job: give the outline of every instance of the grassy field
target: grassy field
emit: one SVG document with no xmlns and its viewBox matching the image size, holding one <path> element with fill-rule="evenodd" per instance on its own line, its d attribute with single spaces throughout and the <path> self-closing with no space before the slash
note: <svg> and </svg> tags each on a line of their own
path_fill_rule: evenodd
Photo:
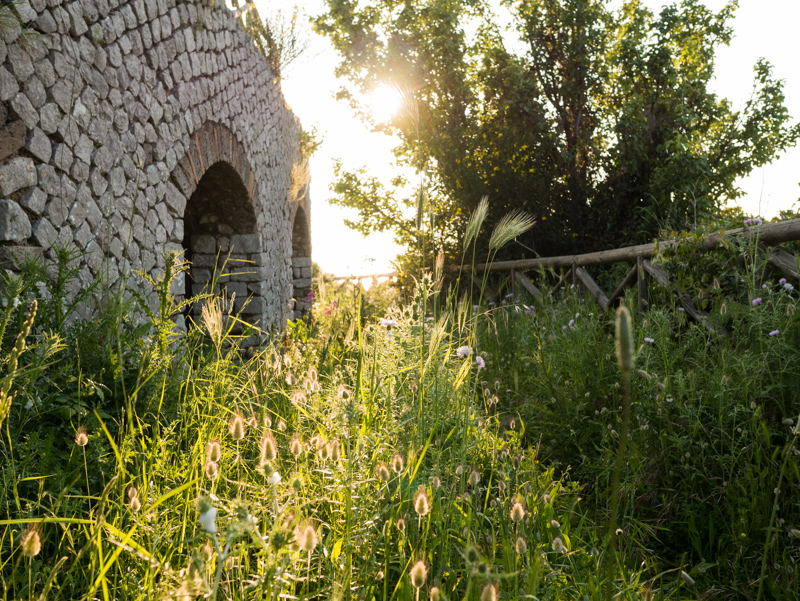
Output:
<svg viewBox="0 0 800 601">
<path fill-rule="evenodd" d="M 245 336 L 232 336 L 224 300 L 210 298 L 187 333 L 174 329 L 170 317 L 177 309 L 167 290 L 176 265 L 154 287 L 160 302 L 154 311 L 134 295 L 84 290 L 83 300 L 95 296 L 98 316 L 92 323 L 69 323 L 69 257 L 63 256 L 59 278 L 31 267 L 22 278 L 6 280 L 2 312 L 2 455 L 0 574 L 4 599 L 610 599 L 787 599 L 799 597 L 800 507 L 797 440 L 798 394 L 796 292 L 768 274 L 755 261 L 735 267 L 738 280 L 723 280 L 713 313 L 731 332 L 723 339 L 689 322 L 666 292 L 653 292 L 654 310 L 622 321 L 613 313 L 603 314 L 576 289 L 564 289 L 538 305 L 513 294 L 493 302 L 455 292 L 442 299 L 427 277 L 403 301 L 346 287 L 321 289 L 312 326 L 298 321 L 269 346 L 241 349 Z M 37 315 L 26 320 L 32 296 L 38 296 Z M 746 260 L 752 249 L 734 248 Z"/>
</svg>

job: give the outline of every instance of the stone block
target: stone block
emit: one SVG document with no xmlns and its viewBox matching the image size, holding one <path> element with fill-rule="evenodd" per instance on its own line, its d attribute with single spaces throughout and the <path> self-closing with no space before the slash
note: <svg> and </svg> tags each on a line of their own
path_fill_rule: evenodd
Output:
<svg viewBox="0 0 800 601">
<path fill-rule="evenodd" d="M 216 239 L 210 235 L 194 235 L 191 239 L 191 250 L 195 253 L 215 255 L 216 251 Z"/>
<path fill-rule="evenodd" d="M 257 234 L 237 235 L 232 235 L 230 242 L 233 252 L 249 254 L 260 253 L 263 251 L 263 240 L 261 234 L 255 233 Z"/>
<path fill-rule="evenodd" d="M 38 127 L 34 127 L 28 136 L 27 142 L 24 145 L 26 150 L 39 160 L 45 163 L 49 162 L 52 156 L 52 145 L 49 138 L 42 129 Z"/>
<path fill-rule="evenodd" d="M 51 248 L 54 242 L 58 240 L 58 233 L 49 221 L 45 218 L 41 218 L 32 225 L 32 238 L 35 243 L 47 249 Z"/>
<path fill-rule="evenodd" d="M 0 268 L 16 271 L 20 269 L 23 264 L 29 261 L 37 261 L 41 264 L 44 260 L 44 256 L 43 249 L 37 246 L 4 246 L 0 248 Z"/>
<path fill-rule="evenodd" d="M 19 120 L 15 120 L 0 128 L 0 161 L 2 161 L 16 152 L 25 145 L 26 135 L 26 127 L 23 121 Z"/>
<path fill-rule="evenodd" d="M 24 210 L 16 202 L 6 199 L 0 199 L 0 241 L 19 242 L 28 238 L 31 236 L 31 224 Z"/>
<path fill-rule="evenodd" d="M 40 215 L 44 209 L 47 199 L 47 195 L 42 190 L 37 187 L 33 187 L 23 194 L 19 202 L 22 207 L 35 214 Z"/>
<path fill-rule="evenodd" d="M 18 190 L 36 185 L 37 181 L 37 171 L 34 165 L 34 161 L 30 158 L 18 157 L 1 166 L 0 167 L 0 190 L 3 195 L 9 195 Z"/>
</svg>

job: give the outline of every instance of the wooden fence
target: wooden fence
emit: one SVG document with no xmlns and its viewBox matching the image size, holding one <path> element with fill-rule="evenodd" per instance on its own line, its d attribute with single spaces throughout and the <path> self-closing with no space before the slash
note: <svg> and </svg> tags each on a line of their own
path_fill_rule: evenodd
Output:
<svg viewBox="0 0 800 601">
<path fill-rule="evenodd" d="M 470 276 L 487 271 L 511 272 L 499 287 L 519 285 L 540 303 L 545 294 L 523 273 L 535 269 L 567 269 L 549 293 L 555 293 L 563 286 L 570 284 L 584 288 L 604 311 L 611 307 L 622 297 L 626 288 L 637 284 L 639 311 L 646 311 L 649 305 L 648 285 L 652 279 L 667 289 L 671 289 L 669 275 L 662 267 L 651 262 L 658 251 L 677 245 L 680 241 L 670 240 L 658 244 L 653 243 L 578 255 L 569 255 L 478 264 Z M 703 248 L 710 250 L 720 245 L 725 237 L 736 237 L 756 240 L 767 256 L 767 262 L 789 276 L 799 279 L 797 262 L 794 256 L 780 249 L 770 247 L 780 243 L 800 240 L 800 218 L 776 223 L 759 223 L 719 233 L 710 234 L 702 239 Z M 584 268 L 589 266 L 613 264 L 619 262 L 635 262 L 634 266 L 609 297 L 605 293 Z M 714 332 L 725 335 L 725 329 L 711 320 L 708 313 L 697 308 L 692 298 L 683 291 L 674 291 L 687 314 Z M 358 280 L 382 277 L 398 277 L 396 272 L 381 274 L 335 277 L 334 280 Z M 472 267 L 464 267 L 461 271 L 469 271 Z M 451 271 L 459 271 L 457 266 Z"/>
</svg>

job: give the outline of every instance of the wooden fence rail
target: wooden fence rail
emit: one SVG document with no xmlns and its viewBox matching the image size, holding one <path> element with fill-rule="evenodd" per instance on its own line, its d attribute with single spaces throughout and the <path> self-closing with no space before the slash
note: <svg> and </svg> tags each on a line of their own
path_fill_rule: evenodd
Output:
<svg viewBox="0 0 800 601">
<path fill-rule="evenodd" d="M 623 296 L 625 289 L 637 283 L 638 309 L 645 312 L 649 306 L 649 282 L 654 280 L 666 289 L 671 289 L 668 273 L 659 265 L 655 265 L 650 261 L 659 251 L 680 244 L 678 240 L 669 240 L 657 244 L 653 243 L 578 255 L 568 255 L 479 264 L 474 267 L 466 266 L 460 268 L 461 272 L 509 271 L 509 275 L 500 286 L 520 286 L 540 303 L 545 295 L 523 272 L 531 270 L 549 268 L 567 270 L 548 293 L 552 294 L 569 284 L 585 289 L 603 310 L 609 310 Z M 794 256 L 782 250 L 768 247 L 784 242 L 800 240 L 800 218 L 776 223 L 760 223 L 709 235 L 702 239 L 704 248 L 710 250 L 721 244 L 725 237 L 756 239 L 767 254 L 767 261 L 776 268 L 790 276 L 799 279 L 797 262 Z M 584 267 L 615 263 L 619 262 L 636 262 L 612 295 L 608 297 Z M 683 291 L 673 291 L 688 315 L 715 333 L 726 336 L 724 327 L 712 321 L 708 313 L 697 308 L 692 298 Z M 337 276 L 332 280 L 358 280 L 385 277 L 398 277 L 397 272 L 359 276 Z M 451 267 L 447 271 L 456 272 L 460 267 Z"/>
</svg>

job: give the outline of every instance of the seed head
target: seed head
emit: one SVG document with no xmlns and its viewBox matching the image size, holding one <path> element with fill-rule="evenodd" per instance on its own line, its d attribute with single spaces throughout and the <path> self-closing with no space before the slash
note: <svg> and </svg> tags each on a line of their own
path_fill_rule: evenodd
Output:
<svg viewBox="0 0 800 601">
<path fill-rule="evenodd" d="M 420 560 L 411 568 L 409 574 L 412 586 L 417 589 L 421 589 L 425 584 L 428 570 L 424 562 Z"/>
<path fill-rule="evenodd" d="M 135 485 L 130 485 L 132 486 L 129 486 L 126 492 L 127 492 L 128 499 L 131 500 L 138 497 L 139 495 L 138 490 Z"/>
<path fill-rule="evenodd" d="M 548 493 L 547 495 L 546 492 L 543 496 L 543 500 L 545 504 L 551 504 L 552 502 L 552 500 Z"/>
<path fill-rule="evenodd" d="M 277 458 L 277 444 L 275 438 L 271 433 L 268 432 L 263 435 L 259 445 L 260 451 L 259 465 L 263 468 L 268 463 L 275 461 Z"/>
<path fill-rule="evenodd" d="M 287 426 L 286 422 L 282 419 L 281 418 L 278 422 L 277 428 L 280 432 L 284 432 L 287 430 Z"/>
<path fill-rule="evenodd" d="M 623 304 L 617 309 L 616 324 L 616 351 L 618 363 L 622 372 L 628 372 L 633 369 L 635 360 L 634 351 L 633 329 L 629 310 Z"/>
<path fill-rule="evenodd" d="M 477 471 L 473 470 L 470 474 L 468 479 L 468 483 L 472 486 L 477 486 L 480 481 L 480 475 Z"/>
<path fill-rule="evenodd" d="M 396 474 L 400 474 L 404 468 L 404 461 L 403 457 L 399 453 L 395 453 L 391 461 L 392 469 Z"/>
<path fill-rule="evenodd" d="M 483 587 L 481 594 L 480 601 L 498 601 L 498 592 L 496 583 L 490 583 Z"/>
<path fill-rule="evenodd" d="M 318 543 L 317 533 L 312 524 L 309 523 L 299 524 L 295 531 L 295 535 L 299 548 L 307 553 L 311 553 Z"/>
<path fill-rule="evenodd" d="M 431 481 L 431 485 L 434 490 L 438 489 L 441 485 L 441 482 L 439 477 L 438 476 L 434 476 Z"/>
<path fill-rule="evenodd" d="M 438 587 L 432 587 L 429 592 L 429 597 L 430 601 L 443 601 L 443 597 L 442 593 Z"/>
<path fill-rule="evenodd" d="M 291 402 L 295 405 L 299 407 L 305 407 L 307 403 L 307 398 L 306 393 L 302 390 L 297 389 L 293 392 L 291 396 Z"/>
<path fill-rule="evenodd" d="M 680 574 L 680 575 L 683 581 L 689 586 L 694 586 L 695 582 L 693 578 L 686 572 L 682 570 L 681 569 Z"/>
<path fill-rule="evenodd" d="M 401 532 L 405 532 L 406 528 L 406 523 L 404 519 L 403 518 L 399 518 L 396 523 L 397 527 Z"/>
<path fill-rule="evenodd" d="M 476 547 L 470 546 L 466 548 L 465 557 L 469 564 L 473 564 L 477 563 L 480 559 L 480 554 Z"/>
<path fill-rule="evenodd" d="M 552 519 L 550 523 L 552 528 L 556 529 L 560 529 L 561 527 L 560 523 L 557 521 L 558 520 Z"/>
<path fill-rule="evenodd" d="M 204 467 L 204 471 L 207 478 L 213 481 L 216 480 L 219 475 L 219 468 L 217 463 L 208 459 Z"/>
<path fill-rule="evenodd" d="M 376 476 L 380 481 L 385 482 L 389 481 L 390 473 L 388 468 L 385 463 L 380 463 L 376 468 Z"/>
<path fill-rule="evenodd" d="M 84 427 L 80 426 L 77 431 L 75 438 L 75 444 L 80 447 L 85 447 L 88 443 L 88 436 L 87 432 Z"/>
<path fill-rule="evenodd" d="M 296 376 L 294 374 L 290 369 L 285 376 L 285 381 L 287 385 L 292 386 L 296 384 L 297 380 Z"/>
<path fill-rule="evenodd" d="M 515 549 L 518 555 L 525 555 L 527 552 L 527 544 L 524 538 L 520 537 L 516 538 Z"/>
<path fill-rule="evenodd" d="M 290 452 L 297 460 L 303 451 L 303 445 L 302 441 L 299 436 L 300 435 L 295 434 L 291 440 L 289 446 Z"/>
<path fill-rule="evenodd" d="M 264 427 L 269 429 L 272 425 L 272 420 L 271 416 L 267 413 L 265 413 L 262 420 Z"/>
<path fill-rule="evenodd" d="M 219 462 L 221 458 L 221 444 L 217 441 L 211 441 L 206 445 L 207 460 L 215 462 Z"/>
<path fill-rule="evenodd" d="M 510 516 L 513 522 L 518 523 L 522 521 L 525 515 L 525 511 L 521 503 L 517 502 L 513 504 L 511 509 Z"/>
<path fill-rule="evenodd" d="M 416 513 L 420 516 L 424 516 L 428 514 L 430 510 L 430 501 L 426 487 L 423 485 L 418 488 L 413 500 Z"/>
<path fill-rule="evenodd" d="M 35 525 L 31 524 L 28 527 L 22 537 L 20 543 L 22 553 L 25 557 L 30 559 L 39 554 L 41 550 L 41 541 L 38 529 Z"/>
<path fill-rule="evenodd" d="M 558 553 L 562 554 L 567 553 L 567 549 L 563 541 L 559 536 L 553 540 L 551 545 L 553 550 Z"/>
<path fill-rule="evenodd" d="M 141 509 L 141 504 L 140 500 L 138 496 L 135 496 L 130 499 L 129 504 L 130 507 L 132 511 L 137 512 Z"/>
<path fill-rule="evenodd" d="M 455 473 L 457 476 L 461 476 L 462 475 L 464 471 L 464 467 L 462 465 L 458 465 L 456 468 Z"/>
<path fill-rule="evenodd" d="M 330 457 L 333 462 L 338 462 L 341 456 L 341 447 L 340 443 L 337 438 L 325 445 L 328 447 L 328 453 Z"/>
<path fill-rule="evenodd" d="M 244 438 L 246 431 L 245 421 L 243 416 L 240 412 L 236 412 L 231 418 L 229 425 L 229 432 L 232 438 L 236 441 L 238 441 Z"/>
<path fill-rule="evenodd" d="M 317 369 L 313 366 L 309 366 L 307 373 L 307 378 L 312 382 L 317 382 L 318 380 L 318 373 Z"/>
<path fill-rule="evenodd" d="M 318 455 L 322 462 L 326 462 L 330 457 L 330 453 L 331 449 L 329 444 L 321 444 L 318 449 Z"/>
</svg>

